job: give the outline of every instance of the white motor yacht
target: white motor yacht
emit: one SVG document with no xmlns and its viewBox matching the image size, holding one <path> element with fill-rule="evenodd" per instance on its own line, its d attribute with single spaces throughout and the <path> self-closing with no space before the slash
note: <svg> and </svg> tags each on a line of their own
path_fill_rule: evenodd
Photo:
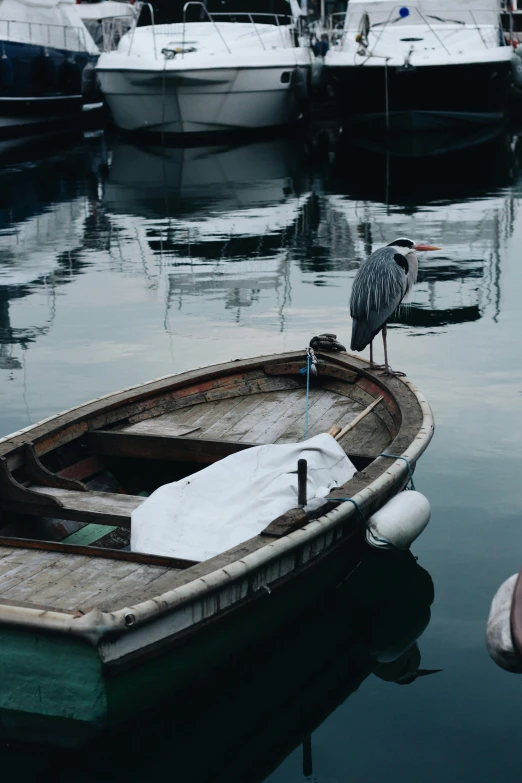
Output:
<svg viewBox="0 0 522 783">
<path fill-rule="evenodd" d="M 502 30 L 499 0 L 413 0 L 402 5 L 392 0 L 350 0 L 341 37 L 334 41 L 325 58 L 326 73 L 333 87 L 341 110 L 353 119 L 403 130 L 436 130 L 458 123 L 466 124 L 489 123 L 501 120 L 506 111 L 513 78 L 514 53 Z"/>
<path fill-rule="evenodd" d="M 265 128 L 293 123 L 302 112 L 313 55 L 310 48 L 299 38 L 295 14 L 297 2 L 292 0 L 293 15 L 286 16 L 264 13 L 212 13 L 201 3 L 188 3 L 183 10 L 183 21 L 172 24 L 137 25 L 121 39 L 116 51 L 102 53 L 96 68 L 102 89 L 117 126 L 125 130 L 180 134 Z M 187 21 L 187 14 L 197 11 L 198 21 Z M 141 18 L 148 12 L 144 6 Z"/>
</svg>

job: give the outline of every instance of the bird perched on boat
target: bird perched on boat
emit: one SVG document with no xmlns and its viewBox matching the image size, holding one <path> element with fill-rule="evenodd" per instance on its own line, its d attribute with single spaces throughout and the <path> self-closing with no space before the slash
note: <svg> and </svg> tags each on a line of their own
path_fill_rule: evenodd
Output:
<svg viewBox="0 0 522 783">
<path fill-rule="evenodd" d="M 423 244 L 416 244 L 413 240 L 406 238 L 398 238 L 385 247 L 377 249 L 361 264 L 354 281 L 350 303 L 350 313 L 353 319 L 351 345 L 351 349 L 360 351 L 370 344 L 370 369 L 384 369 L 384 375 L 404 375 L 404 373 L 391 371 L 388 361 L 386 324 L 415 284 L 418 271 L 417 251 L 439 250 L 438 246 Z M 382 329 L 385 363 L 382 367 L 373 363 L 373 339 Z"/>
</svg>

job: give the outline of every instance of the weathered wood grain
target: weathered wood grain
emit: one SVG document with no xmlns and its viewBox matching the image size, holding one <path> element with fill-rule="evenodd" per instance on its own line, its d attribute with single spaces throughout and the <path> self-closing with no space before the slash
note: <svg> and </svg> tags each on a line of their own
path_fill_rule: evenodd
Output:
<svg viewBox="0 0 522 783">
<path fill-rule="evenodd" d="M 61 556 L 56 552 L 40 551 L 36 550 L 31 553 L 32 557 L 26 557 L 23 563 L 13 564 L 13 568 L 5 570 L 3 568 L 0 577 L 0 595 L 28 580 L 36 574 L 40 573 L 50 566 L 56 563 Z"/>
<path fill-rule="evenodd" d="M 130 562 L 141 564 L 153 565 L 170 568 L 176 571 L 191 568 L 197 561 L 154 555 L 138 552 L 133 552 L 94 545 L 64 544 L 60 542 L 36 540 L 25 538 L 14 538 L 0 537 L 0 544 L 6 544 L 12 547 L 13 557 L 9 559 L 10 564 L 17 562 L 14 553 L 21 552 L 23 558 L 30 559 L 32 551 L 46 551 L 62 553 L 66 556 L 77 555 L 84 555 L 88 557 Z M 0 560 L 0 569 L 8 559 L 7 558 Z"/>
<path fill-rule="evenodd" d="M 32 504 L 37 503 L 40 507 L 45 506 L 55 508 L 61 505 L 59 499 L 52 497 L 44 497 L 43 499 L 36 494 L 36 492 L 22 484 L 13 476 L 9 467 L 6 457 L 0 457 L 0 487 L 2 499 L 11 503 L 17 503 L 29 506 Z"/>
<path fill-rule="evenodd" d="M 155 567 L 144 565 L 115 582 L 112 586 L 106 589 L 98 596 L 92 595 L 89 600 L 95 602 L 96 606 L 103 611 L 112 606 L 120 604 L 124 607 L 126 596 L 133 592 L 139 592 L 152 582 L 165 573 L 169 569 Z"/>
<path fill-rule="evenodd" d="M 87 487 L 81 482 L 77 480 L 65 477 L 63 475 L 55 474 L 48 470 L 41 462 L 35 452 L 34 443 L 27 443 L 24 449 L 24 472 L 39 484 L 46 486 L 57 487 L 64 489 L 80 491 L 87 491 Z"/>
<path fill-rule="evenodd" d="M 327 362 L 319 361 L 317 365 L 317 370 L 320 377 L 330 377 L 337 378 L 351 384 L 355 382 L 359 376 L 357 372 L 343 368 Z M 267 375 L 279 376 L 282 375 L 290 375 L 299 376 L 301 369 L 305 369 L 307 365 L 306 356 L 303 356 L 303 360 L 299 361 L 265 365 L 264 370 Z"/>
<path fill-rule="evenodd" d="M 242 437 L 254 426 L 271 415 L 272 411 L 278 406 L 287 395 L 295 394 L 295 392 L 272 392 L 259 394 L 260 400 L 259 404 L 249 410 L 245 415 L 241 417 L 224 432 L 222 435 L 228 439 L 238 440 Z"/>
<path fill-rule="evenodd" d="M 308 517 L 303 508 L 296 508 L 288 511 L 274 520 L 261 532 L 261 536 L 273 537 L 278 538 L 288 534 L 306 525 L 308 521 Z"/>
<path fill-rule="evenodd" d="M 58 471 L 58 475 L 68 478 L 83 480 L 87 479 L 96 474 L 105 470 L 105 466 L 98 457 L 92 455 L 88 457 L 63 468 Z"/>
<path fill-rule="evenodd" d="M 17 600 L 29 602 L 33 599 L 38 601 L 41 592 L 57 582 L 62 578 L 81 566 L 87 563 L 89 559 L 85 556 L 71 555 L 66 555 L 54 560 L 46 567 L 42 568 L 32 575 L 26 573 L 17 583 L 12 585 L 6 589 L 0 579 L 0 593 L 1 599 Z"/>
<path fill-rule="evenodd" d="M 323 387 L 341 396 L 345 396 L 361 406 L 361 410 L 365 408 L 375 400 L 379 395 L 379 390 L 375 387 L 375 396 L 366 391 L 359 388 L 359 384 L 349 387 L 336 381 L 327 381 Z M 397 433 L 400 425 L 397 422 L 387 406 L 386 399 L 376 408 L 375 413 L 383 420 L 393 437 Z"/>
<path fill-rule="evenodd" d="M 31 490 L 34 495 L 45 497 L 49 496 L 59 501 L 60 506 L 52 509 L 52 514 L 58 518 L 70 519 L 98 524 L 106 524 L 129 527 L 131 512 L 143 502 L 142 497 L 111 493 L 90 491 L 85 493 L 65 490 L 57 488 L 31 486 Z M 37 501 L 33 507 L 28 503 L 23 505 L 27 513 L 39 513 Z"/>
<path fill-rule="evenodd" d="M 106 561 L 91 559 L 88 563 L 84 564 L 62 578 L 58 581 L 41 592 L 39 600 L 44 603 L 49 603 L 59 608 L 72 609 L 87 608 L 91 605 L 87 603 L 91 597 L 98 594 L 103 590 L 113 586 L 115 582 L 139 568 L 139 564 L 128 562 L 111 562 L 109 568 Z"/>
<path fill-rule="evenodd" d="M 147 435 L 155 435 L 179 437 L 195 433 L 199 430 L 198 426 L 192 425 L 180 424 L 168 419 L 169 413 L 164 416 L 150 419 L 128 426 L 121 430 L 111 430 L 111 432 L 125 432 L 126 434 Z M 94 433 L 87 434 L 87 438 Z M 97 430 L 93 433 L 99 432 L 103 430 Z"/>
<path fill-rule="evenodd" d="M 285 395 L 284 399 L 265 416 L 259 421 L 254 424 L 240 439 L 246 442 L 254 442 L 259 444 L 272 443 L 303 413 L 305 404 L 305 397 L 306 393 L 304 389 L 299 389 L 290 394 Z"/>
<path fill-rule="evenodd" d="M 205 430 L 204 437 L 207 438 L 218 439 L 223 437 L 228 430 L 251 410 L 255 409 L 263 401 L 264 396 L 259 395 L 242 397 L 236 406 L 227 412 L 214 423 Z"/>
<path fill-rule="evenodd" d="M 330 425 L 326 426 L 326 417 L 331 409 L 336 405 L 335 415 L 340 417 L 338 405 L 339 401 L 339 395 L 330 392 L 321 387 L 322 395 L 317 397 L 309 410 L 309 438 L 322 432 L 327 432 Z M 303 418 L 299 417 L 277 438 L 276 443 L 287 443 L 300 441 L 304 435 L 305 423 Z M 341 404 L 348 406 L 348 403 L 342 397 Z"/>
<path fill-rule="evenodd" d="M 107 456 L 175 461 L 181 461 L 210 464 L 232 454 L 250 447 L 251 444 L 235 443 L 229 443 L 217 440 L 192 439 L 188 437 L 163 436 L 117 431 L 97 431 L 87 434 L 86 438 L 91 449 L 97 453 Z"/>
</svg>

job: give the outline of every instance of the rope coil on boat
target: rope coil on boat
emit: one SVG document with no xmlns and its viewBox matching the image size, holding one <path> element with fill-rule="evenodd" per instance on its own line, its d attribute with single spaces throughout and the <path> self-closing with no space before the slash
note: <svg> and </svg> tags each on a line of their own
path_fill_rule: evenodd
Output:
<svg viewBox="0 0 522 783">
<path fill-rule="evenodd" d="M 298 372 L 302 375 L 306 375 L 306 399 L 305 422 L 305 433 L 302 440 L 308 439 L 309 423 L 309 404 L 310 376 L 318 376 L 318 362 L 314 349 L 332 351 L 346 351 L 345 347 L 337 341 L 335 334 L 329 333 L 324 333 L 312 338 L 309 345 L 306 349 L 306 356 L 307 362 L 306 367 L 301 368 Z"/>
</svg>

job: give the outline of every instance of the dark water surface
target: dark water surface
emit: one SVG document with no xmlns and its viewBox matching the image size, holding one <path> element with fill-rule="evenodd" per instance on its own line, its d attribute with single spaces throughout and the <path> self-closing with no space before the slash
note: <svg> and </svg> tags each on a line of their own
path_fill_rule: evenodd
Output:
<svg viewBox="0 0 522 783">
<path fill-rule="evenodd" d="M 421 256 L 419 281 L 410 303 L 390 329 L 391 365 L 406 372 L 428 397 L 436 418 L 436 434 L 416 473 L 416 487 L 429 497 L 434 511 L 430 525 L 412 549 L 436 586 L 431 621 L 418 642 L 424 668 L 444 670 L 402 686 L 379 670 L 368 646 L 368 628 L 400 627 L 414 639 L 426 624 L 429 588 L 414 581 L 397 605 L 378 601 L 395 578 L 369 566 L 367 581 L 354 595 L 373 590 L 375 604 L 352 617 L 353 598 L 294 632 L 267 656 L 214 688 L 211 705 L 203 694 L 189 722 L 195 758 L 206 754 L 209 768 L 177 763 L 172 742 L 189 729 L 172 715 L 142 749 L 132 743 L 101 752 L 78 770 L 71 754 L 42 751 L 29 754 L 11 746 L 0 751 L 0 764 L 14 777 L 95 780 L 154 779 L 288 783 L 308 778 L 322 783 L 388 781 L 495 781 L 517 777 L 522 761 L 520 740 L 522 679 L 502 672 L 490 661 L 484 645 L 485 622 L 493 593 L 505 578 L 519 569 L 522 557 L 522 239 L 520 144 L 516 135 L 503 134 L 484 140 L 434 140 L 430 155 L 405 157 L 401 148 L 386 156 L 371 140 L 349 140 L 319 159 L 300 139 L 286 138 L 243 146 L 179 149 L 139 146 L 95 134 L 64 147 L 0 161 L 0 435 L 7 434 L 78 403 L 151 378 L 223 360 L 305 347 L 312 335 L 328 330 L 349 343 L 348 298 L 358 264 L 369 252 L 401 235 L 440 245 L 443 250 Z"/>
</svg>

